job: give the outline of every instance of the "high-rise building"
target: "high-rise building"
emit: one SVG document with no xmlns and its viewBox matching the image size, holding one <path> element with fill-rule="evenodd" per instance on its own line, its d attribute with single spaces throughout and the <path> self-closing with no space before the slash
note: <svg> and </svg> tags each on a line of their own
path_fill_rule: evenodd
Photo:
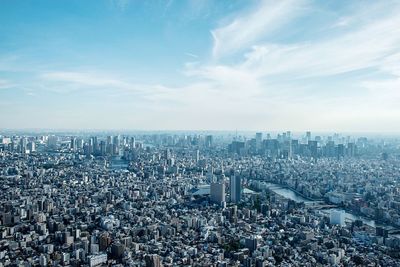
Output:
<svg viewBox="0 0 400 267">
<path fill-rule="evenodd" d="M 119 155 L 120 149 L 120 136 L 118 135 L 116 136 L 114 136 L 113 139 L 113 154 L 115 155 Z"/>
<path fill-rule="evenodd" d="M 318 153 L 318 143 L 317 141 L 313 141 L 309 140 L 308 143 L 308 148 L 310 152 L 312 157 L 315 158 L 317 157 Z"/>
<path fill-rule="evenodd" d="M 262 147 L 262 133 L 260 132 L 258 133 L 256 133 L 256 139 L 255 137 L 256 145 L 256 150 L 259 151 Z"/>
<path fill-rule="evenodd" d="M 48 136 L 47 143 L 49 149 L 55 149 L 57 148 L 57 144 L 58 140 L 57 136 L 53 136 L 55 135 L 52 136 Z"/>
<path fill-rule="evenodd" d="M 135 149 L 136 147 L 136 141 L 135 137 L 131 137 L 130 140 L 130 149 Z"/>
<path fill-rule="evenodd" d="M 92 153 L 97 155 L 99 152 L 99 146 L 98 139 L 95 135 L 93 138 L 92 136 Z"/>
<path fill-rule="evenodd" d="M 222 181 L 223 182 L 211 183 L 210 190 L 211 201 L 214 203 L 216 203 L 219 205 L 224 205 L 225 199 L 225 183 Z"/>
<path fill-rule="evenodd" d="M 255 251 L 257 249 L 258 241 L 257 237 L 256 236 L 252 236 L 245 239 L 245 243 L 246 249 L 247 247 L 250 251 L 251 252 Z"/>
<path fill-rule="evenodd" d="M 234 173 L 230 178 L 230 198 L 231 202 L 235 203 L 239 203 L 241 199 L 241 178 L 239 173 Z"/>
<path fill-rule="evenodd" d="M 22 153 L 26 153 L 27 147 L 27 139 L 26 137 L 22 137 L 20 140 L 20 152 Z"/>
<path fill-rule="evenodd" d="M 346 225 L 345 224 L 345 211 L 341 210 L 332 210 L 330 216 L 330 224 L 334 224 L 342 226 Z"/>
<path fill-rule="evenodd" d="M 209 148 L 213 146 L 213 137 L 212 135 L 208 135 L 206 136 L 205 145 L 208 149 Z"/>
<path fill-rule="evenodd" d="M 156 254 L 152 254 L 150 255 L 146 255 L 145 257 L 146 267 L 160 267 L 161 265 L 160 260 L 160 256 Z"/>
<path fill-rule="evenodd" d="M 100 141 L 100 155 L 104 156 L 105 154 L 106 156 L 107 152 L 106 147 L 107 149 L 106 142 L 104 141 Z"/>
<path fill-rule="evenodd" d="M 28 144 L 27 148 L 29 151 L 31 153 L 36 151 L 36 146 L 34 141 L 30 141 Z"/>
<path fill-rule="evenodd" d="M 312 139 L 311 134 L 311 133 L 312 132 L 308 131 L 306 133 L 306 140 L 307 142 L 312 140 L 311 137 Z"/>
<path fill-rule="evenodd" d="M 71 137 L 70 143 L 70 147 L 72 151 L 76 151 L 77 149 L 77 141 L 76 137 Z"/>
</svg>

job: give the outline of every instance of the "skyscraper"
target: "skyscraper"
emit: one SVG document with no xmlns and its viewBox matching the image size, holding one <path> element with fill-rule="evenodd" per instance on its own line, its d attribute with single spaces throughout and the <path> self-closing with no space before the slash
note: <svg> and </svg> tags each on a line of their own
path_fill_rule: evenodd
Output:
<svg viewBox="0 0 400 267">
<path fill-rule="evenodd" d="M 306 133 L 306 142 L 313 140 L 311 139 L 312 137 L 311 138 L 311 133 L 312 132 L 308 131 Z"/>
<path fill-rule="evenodd" d="M 22 137 L 20 140 L 20 152 L 22 153 L 26 153 L 27 147 L 27 139 L 26 137 Z"/>
<path fill-rule="evenodd" d="M 161 266 L 160 261 L 160 256 L 156 254 L 149 254 L 145 256 L 145 259 L 146 267 L 159 267 Z"/>
<path fill-rule="evenodd" d="M 211 135 L 207 135 L 206 138 L 205 142 L 205 146 L 208 148 L 212 147 L 213 143 L 213 136 Z"/>
<path fill-rule="evenodd" d="M 30 141 L 28 144 L 28 149 L 30 153 L 37 151 L 36 150 L 35 142 L 34 141 Z"/>
<path fill-rule="evenodd" d="M 234 173 L 230 178 L 230 198 L 231 202 L 235 203 L 239 203 L 241 199 L 241 178 L 239 173 Z"/>
<path fill-rule="evenodd" d="M 58 137 L 56 136 L 48 136 L 47 142 L 49 150 L 50 149 L 56 149 L 58 140 Z"/>
<path fill-rule="evenodd" d="M 71 137 L 70 143 L 70 147 L 72 151 L 76 151 L 77 149 L 77 141 L 76 137 Z"/>
<path fill-rule="evenodd" d="M 222 180 L 221 182 L 213 183 L 211 183 L 210 190 L 211 200 L 213 203 L 217 203 L 219 205 L 223 205 L 223 204 L 225 201 L 225 184 Z"/>
<path fill-rule="evenodd" d="M 259 151 L 261 149 L 262 145 L 262 133 L 260 132 L 258 133 L 256 133 L 256 139 L 255 137 L 256 145 L 256 150 Z"/>
</svg>

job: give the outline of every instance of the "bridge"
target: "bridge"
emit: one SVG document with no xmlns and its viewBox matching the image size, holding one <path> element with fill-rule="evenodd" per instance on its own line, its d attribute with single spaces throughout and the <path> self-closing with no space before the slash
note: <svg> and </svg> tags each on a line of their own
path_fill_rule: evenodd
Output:
<svg viewBox="0 0 400 267">
<path fill-rule="evenodd" d="M 323 201 L 317 201 L 313 202 L 307 202 L 305 203 L 306 207 L 315 209 L 319 210 L 323 209 L 338 208 L 338 206 L 336 205 L 328 204 Z"/>
</svg>

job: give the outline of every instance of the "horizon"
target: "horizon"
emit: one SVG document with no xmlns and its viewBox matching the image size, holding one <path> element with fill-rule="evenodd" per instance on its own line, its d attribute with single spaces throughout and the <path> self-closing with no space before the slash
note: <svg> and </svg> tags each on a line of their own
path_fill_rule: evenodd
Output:
<svg viewBox="0 0 400 267">
<path fill-rule="evenodd" d="M 0 127 L 11 129 L 133 129 L 174 131 L 184 129 L 209 129 L 204 131 L 236 130 L 291 129 L 306 131 L 306 127 L 324 132 L 371 132 L 400 133 L 400 99 L 400 37 L 399 24 L 400 3 L 395 1 L 350 2 L 346 1 L 322 2 L 309 0 L 293 1 L 207 1 L 142 1 L 119 0 L 87 1 L 2 1 L 0 11 Z"/>
<path fill-rule="evenodd" d="M 0 136 L 13 134 L 41 134 L 54 135 L 63 134 L 72 136 L 82 134 L 110 134 L 127 135 L 125 136 L 134 135 L 159 134 L 176 134 L 180 135 L 185 134 L 191 135 L 192 134 L 207 134 L 220 136 L 229 135 L 251 136 L 257 133 L 270 134 L 274 137 L 274 135 L 290 132 L 292 136 L 298 138 L 305 135 L 308 131 L 314 136 L 319 136 L 323 137 L 332 136 L 336 134 L 340 136 L 348 136 L 352 138 L 368 137 L 371 138 L 396 138 L 400 137 L 400 132 L 342 132 L 338 131 L 296 130 L 218 130 L 165 130 L 161 129 L 157 130 L 123 129 L 47 129 L 43 128 L 33 129 L 0 129 Z"/>
</svg>

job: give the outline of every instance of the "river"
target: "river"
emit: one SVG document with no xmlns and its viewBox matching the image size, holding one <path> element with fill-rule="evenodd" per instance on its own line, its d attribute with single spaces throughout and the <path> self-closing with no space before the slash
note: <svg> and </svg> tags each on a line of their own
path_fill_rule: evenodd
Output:
<svg viewBox="0 0 400 267">
<path fill-rule="evenodd" d="M 319 201 L 311 201 L 306 199 L 296 192 L 292 190 L 273 183 L 266 183 L 267 188 L 279 195 L 283 196 L 285 198 L 293 200 L 296 202 L 304 202 L 305 204 L 316 203 Z M 347 221 L 351 221 L 360 220 L 365 224 L 375 228 L 375 227 L 380 226 L 388 228 L 387 227 L 389 226 L 379 224 L 377 223 L 373 220 L 363 217 L 347 212 L 345 212 L 345 218 Z M 331 212 L 335 210 L 344 211 L 343 209 L 333 208 L 329 208 L 331 209 L 327 209 L 321 210 L 321 213 L 328 215 L 330 215 Z"/>
</svg>

